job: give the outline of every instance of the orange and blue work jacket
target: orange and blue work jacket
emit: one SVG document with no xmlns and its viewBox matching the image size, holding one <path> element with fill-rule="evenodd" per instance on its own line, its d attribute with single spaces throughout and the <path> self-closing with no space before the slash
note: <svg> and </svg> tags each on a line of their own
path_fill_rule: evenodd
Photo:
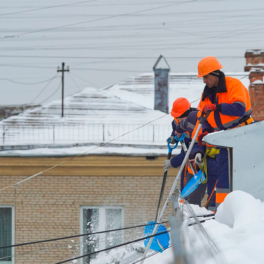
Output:
<svg viewBox="0 0 264 264">
<path fill-rule="evenodd" d="M 185 143 L 187 147 L 188 147 L 190 143 L 193 138 L 199 124 L 198 116 L 199 117 L 200 116 L 198 111 L 194 108 L 191 108 L 192 111 L 190 113 L 187 118 L 180 122 L 180 123 L 174 120 L 173 129 L 173 134 L 175 130 L 176 131 L 181 134 L 185 131 Z M 196 141 L 191 152 L 189 158 L 193 160 L 197 152 L 204 154 L 205 150 L 205 148 L 197 144 L 197 138 Z M 171 163 L 173 167 L 177 167 L 180 165 L 179 163 L 179 159 L 180 157 L 176 158 L 176 157 L 171 160 Z M 183 150 L 182 149 L 181 154 L 182 158 L 184 158 L 185 154 Z M 188 172 L 192 174 L 193 174 L 191 168 L 188 167 Z M 199 136 L 201 133 L 201 129 L 198 134 Z"/>
<path fill-rule="evenodd" d="M 227 77 L 222 73 L 219 79 L 218 86 L 210 88 L 207 86 L 205 86 L 201 99 L 199 106 L 202 110 L 206 104 L 216 104 L 216 111 L 211 112 L 208 117 L 206 122 L 204 122 L 203 127 L 203 131 L 213 132 L 216 131 L 225 130 L 236 127 L 241 123 L 250 118 L 252 111 L 250 99 L 248 92 L 245 86 L 237 78 Z"/>
</svg>

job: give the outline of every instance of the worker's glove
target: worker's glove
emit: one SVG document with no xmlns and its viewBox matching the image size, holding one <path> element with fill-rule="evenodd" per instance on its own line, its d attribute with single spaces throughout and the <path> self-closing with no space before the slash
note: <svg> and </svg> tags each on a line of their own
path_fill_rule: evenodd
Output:
<svg viewBox="0 0 264 264">
<path fill-rule="evenodd" d="M 167 139 L 167 143 L 172 144 L 176 144 L 176 142 L 174 136 L 171 136 Z"/>
<path fill-rule="evenodd" d="M 169 169 L 171 166 L 172 168 L 171 161 L 167 159 L 168 160 L 164 160 L 163 166 L 164 170 L 165 171 Z"/>
<path fill-rule="evenodd" d="M 196 153 L 195 158 L 196 159 L 194 159 L 196 164 L 202 166 L 203 166 L 203 162 L 202 155 L 201 153 Z"/>
<path fill-rule="evenodd" d="M 204 132 L 198 136 L 198 143 L 200 146 L 204 146 L 203 141 L 204 135 L 205 137 L 208 133 L 209 132 Z"/>
<path fill-rule="evenodd" d="M 216 105 L 214 104 L 208 104 L 204 106 L 203 111 L 206 115 L 207 114 L 209 110 L 210 111 L 216 111 Z"/>
</svg>

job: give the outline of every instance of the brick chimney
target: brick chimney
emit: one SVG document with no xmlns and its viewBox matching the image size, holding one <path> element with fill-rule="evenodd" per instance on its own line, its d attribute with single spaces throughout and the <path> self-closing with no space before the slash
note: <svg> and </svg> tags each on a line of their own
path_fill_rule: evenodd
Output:
<svg viewBox="0 0 264 264">
<path fill-rule="evenodd" d="M 258 121 L 264 120 L 264 84 L 263 79 L 264 73 L 264 69 L 260 68 L 252 68 L 249 75 L 250 82 L 249 91 L 253 113 L 252 115 L 255 120 Z"/>
<path fill-rule="evenodd" d="M 245 55 L 246 61 L 246 65 L 244 68 L 245 71 L 249 71 L 253 68 L 260 68 L 264 69 L 264 49 L 250 49 L 246 51 Z"/>
</svg>

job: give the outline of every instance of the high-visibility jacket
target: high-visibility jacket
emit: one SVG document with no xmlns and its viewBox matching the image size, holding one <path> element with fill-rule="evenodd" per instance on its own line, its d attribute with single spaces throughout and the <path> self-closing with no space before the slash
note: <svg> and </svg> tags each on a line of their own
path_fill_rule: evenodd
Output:
<svg viewBox="0 0 264 264">
<path fill-rule="evenodd" d="M 188 138 L 191 141 L 193 138 L 197 129 L 199 124 L 199 120 L 198 117 L 200 116 L 200 112 L 195 109 L 192 109 L 192 111 L 185 120 L 181 121 L 178 125 L 176 125 L 175 129 L 177 132 L 182 134 L 184 131 L 187 139 Z M 205 150 L 205 148 L 197 144 L 197 137 L 196 140 L 192 150 L 190 154 L 189 158 L 192 159 L 195 157 L 196 153 L 200 152 L 200 153 L 204 154 Z M 188 172 L 192 174 L 194 174 L 193 173 L 190 167 L 188 165 Z M 201 128 L 197 136 L 198 137 L 202 132 Z"/>
<path fill-rule="evenodd" d="M 249 94 L 245 86 L 238 79 L 230 77 L 225 77 L 223 73 L 223 75 L 219 80 L 218 87 L 208 88 L 210 87 L 205 86 L 201 99 L 199 106 L 202 110 L 206 104 L 216 104 L 217 110 L 210 113 L 206 121 L 203 125 L 203 131 L 207 130 L 209 132 L 224 130 L 235 127 L 248 118 L 250 118 L 252 111 L 250 99 Z"/>
</svg>

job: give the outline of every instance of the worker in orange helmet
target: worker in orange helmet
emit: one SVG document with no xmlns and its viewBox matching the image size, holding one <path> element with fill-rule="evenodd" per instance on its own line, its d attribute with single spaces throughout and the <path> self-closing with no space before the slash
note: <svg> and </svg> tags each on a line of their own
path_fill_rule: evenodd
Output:
<svg viewBox="0 0 264 264">
<path fill-rule="evenodd" d="M 206 204 L 210 211 L 215 209 L 215 200 L 213 194 L 217 177 L 216 162 L 215 158 L 208 155 L 207 148 L 198 144 L 197 143 L 197 137 L 195 143 L 189 157 L 190 161 L 194 160 L 193 165 L 196 170 L 197 171 L 193 171 L 191 167 L 187 164 L 181 176 L 181 191 L 188 182 L 199 169 L 197 165 L 204 166 L 206 162 L 206 171 L 204 171 L 207 180 L 198 186 L 196 190 L 186 197 L 186 199 L 189 203 L 196 204 L 201 206 L 201 202 L 204 196 L 206 188 L 207 186 L 208 200 Z M 173 125 L 173 129 L 172 136 L 167 139 L 171 141 L 175 140 L 173 135 L 177 134 L 179 138 L 184 131 L 185 133 L 185 143 L 188 148 L 190 143 L 194 136 L 199 124 L 199 118 L 201 114 L 198 108 L 192 108 L 190 102 L 186 98 L 180 97 L 174 101 L 172 111 L 171 109 L 171 114 L 174 118 Z M 175 168 L 181 165 L 181 164 L 185 156 L 183 149 L 180 154 L 174 157 L 171 161 L 167 160 L 164 161 L 164 169 L 166 169 L 166 165 L 168 164 Z M 198 134 L 199 136 L 201 133 L 201 128 Z"/>
<path fill-rule="evenodd" d="M 173 130 L 171 136 L 166 140 L 169 142 L 175 144 L 175 135 L 177 135 L 179 139 L 181 135 L 185 131 L 185 137 L 184 139 L 186 147 L 188 147 L 194 134 L 193 131 L 197 129 L 195 129 L 197 121 L 197 114 L 198 112 L 196 108 L 192 108 L 190 103 L 185 97 L 180 97 L 174 101 L 172 111 L 171 109 L 171 114 L 174 118 L 172 125 Z M 201 206 L 201 202 L 204 196 L 206 188 L 206 184 L 200 184 L 198 188 L 192 193 L 185 198 L 189 203 L 194 204 Z M 182 148 L 181 152 L 170 160 L 164 160 L 164 170 L 168 170 L 169 167 L 173 167 L 175 168 L 180 167 L 184 159 L 185 153 Z M 195 172 L 191 167 L 187 164 L 184 169 L 181 176 L 181 191 L 187 183 L 193 176 Z M 189 159 L 195 159 L 196 155 L 201 155 L 201 153 L 204 153 L 204 147 L 199 146 L 196 142 L 190 154 Z"/>
<path fill-rule="evenodd" d="M 198 78 L 202 77 L 203 81 L 206 85 L 203 91 L 199 105 L 203 112 L 206 113 L 211 110 L 206 122 L 203 123 L 202 132 L 198 139 L 198 143 L 202 145 L 204 136 L 212 132 L 230 129 L 250 124 L 250 123 L 255 122 L 251 116 L 252 111 L 251 104 L 248 92 L 245 86 L 238 79 L 230 77 L 226 77 L 224 73 L 219 70 L 223 67 L 215 57 L 204 57 L 198 64 Z M 229 185 L 228 154 L 226 148 L 220 148 L 220 153 L 216 155 L 218 172 L 218 179 L 216 187 L 216 206 L 223 202 L 224 199 L 229 192 Z"/>
</svg>

